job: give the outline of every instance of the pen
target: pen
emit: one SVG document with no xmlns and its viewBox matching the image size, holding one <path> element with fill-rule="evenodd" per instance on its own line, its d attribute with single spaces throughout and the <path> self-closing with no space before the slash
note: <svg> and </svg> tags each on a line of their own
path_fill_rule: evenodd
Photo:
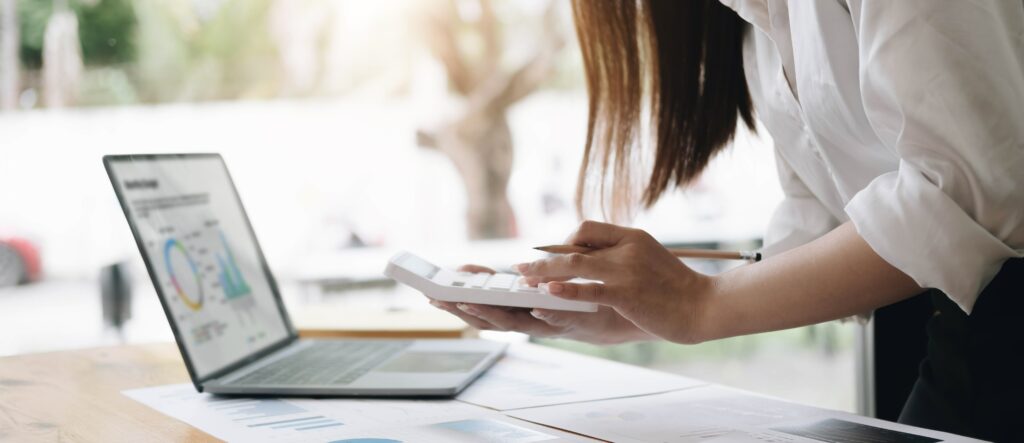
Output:
<svg viewBox="0 0 1024 443">
<path fill-rule="evenodd" d="M 669 248 L 669 252 L 677 257 L 731 260 L 744 260 L 756 262 L 762 259 L 761 253 L 756 251 L 729 251 L 698 249 L 689 249 Z M 545 252 L 557 254 L 580 253 L 592 252 L 597 249 L 583 246 L 571 245 L 550 245 L 546 246 L 533 247 L 535 249 Z"/>
</svg>

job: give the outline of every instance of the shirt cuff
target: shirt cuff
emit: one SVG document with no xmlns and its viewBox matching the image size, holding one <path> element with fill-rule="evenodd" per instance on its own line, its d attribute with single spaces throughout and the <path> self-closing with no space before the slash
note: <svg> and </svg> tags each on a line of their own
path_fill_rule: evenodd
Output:
<svg viewBox="0 0 1024 443">
<path fill-rule="evenodd" d="M 889 263 L 908 275 L 921 287 L 941 290 L 966 313 L 970 314 L 978 295 L 1000 270 L 1004 260 L 1020 255 L 985 229 L 974 220 L 953 200 L 912 165 L 901 161 L 899 170 L 881 175 L 854 196 L 844 209 L 859 233 L 876 253 Z"/>
<path fill-rule="evenodd" d="M 768 224 L 765 235 L 764 245 L 761 251 L 764 257 L 771 257 L 814 240 L 825 234 L 836 227 L 838 223 L 822 206 L 820 202 L 812 198 L 787 198 L 782 201 L 773 214 Z"/>
</svg>

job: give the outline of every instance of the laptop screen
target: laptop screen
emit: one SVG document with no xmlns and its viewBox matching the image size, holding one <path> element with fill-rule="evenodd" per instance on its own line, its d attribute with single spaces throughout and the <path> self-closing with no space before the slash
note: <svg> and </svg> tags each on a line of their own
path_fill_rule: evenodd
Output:
<svg viewBox="0 0 1024 443">
<path fill-rule="evenodd" d="M 252 230 L 222 159 L 216 155 L 118 157 L 108 160 L 108 169 L 131 225 L 177 338 L 190 358 L 195 377 L 201 379 L 246 357 L 281 341 L 289 336 L 289 329 Z"/>
</svg>

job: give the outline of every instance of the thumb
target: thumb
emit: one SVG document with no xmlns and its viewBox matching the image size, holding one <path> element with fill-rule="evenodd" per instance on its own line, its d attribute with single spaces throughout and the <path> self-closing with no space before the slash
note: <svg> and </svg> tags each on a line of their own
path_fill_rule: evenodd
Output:
<svg viewBox="0 0 1024 443">
<path fill-rule="evenodd" d="M 577 229 L 567 240 L 567 244 L 586 246 L 597 248 L 605 248 L 617 245 L 634 230 L 616 225 L 588 220 L 581 223 Z"/>
<path fill-rule="evenodd" d="M 549 324 L 549 325 L 563 327 L 571 323 L 571 316 L 559 311 L 536 308 L 531 310 L 530 314 L 534 317 Z"/>
</svg>

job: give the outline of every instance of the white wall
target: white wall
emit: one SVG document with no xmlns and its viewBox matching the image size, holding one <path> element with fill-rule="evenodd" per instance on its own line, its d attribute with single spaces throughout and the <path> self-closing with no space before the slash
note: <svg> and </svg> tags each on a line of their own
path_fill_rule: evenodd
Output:
<svg viewBox="0 0 1024 443">
<path fill-rule="evenodd" d="M 355 101 L 326 100 L 314 101 L 239 102 L 39 111 L 0 114 L 0 235 L 23 235 L 41 244 L 47 275 L 61 277 L 93 277 L 101 264 L 138 256 L 101 164 L 103 154 L 208 151 L 223 152 L 269 260 L 279 268 L 312 253 L 334 249 L 345 239 L 344 228 L 351 227 L 373 243 L 404 248 L 457 246 L 465 242 L 463 214 L 465 201 L 457 175 L 444 156 L 415 147 L 413 130 L 430 111 L 404 101 L 363 103 Z M 514 109 L 511 119 L 517 149 L 510 195 L 517 212 L 522 237 L 544 243 L 561 241 L 577 223 L 570 204 L 585 130 L 585 98 L 578 94 L 538 93 Z M 714 162 L 699 191 L 671 194 L 652 212 L 636 221 L 665 241 L 720 237 L 744 239 L 758 236 L 780 196 L 769 144 L 744 134 L 733 148 Z M 568 206 L 562 213 L 544 214 L 541 197 L 544 191 L 557 193 Z"/>
</svg>

